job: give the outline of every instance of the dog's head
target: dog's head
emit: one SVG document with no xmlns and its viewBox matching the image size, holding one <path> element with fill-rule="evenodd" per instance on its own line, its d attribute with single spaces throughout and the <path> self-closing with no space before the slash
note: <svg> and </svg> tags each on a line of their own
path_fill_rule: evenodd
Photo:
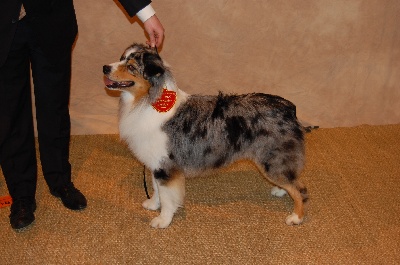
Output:
<svg viewBox="0 0 400 265">
<path fill-rule="evenodd" d="M 165 67 L 162 60 L 158 54 L 157 50 L 144 45 L 135 43 L 126 49 L 118 62 L 103 66 L 104 80 L 106 87 L 111 90 L 129 91 L 132 92 L 138 89 L 142 90 L 144 89 L 148 91 L 151 87 L 154 87 L 165 72 Z"/>
</svg>

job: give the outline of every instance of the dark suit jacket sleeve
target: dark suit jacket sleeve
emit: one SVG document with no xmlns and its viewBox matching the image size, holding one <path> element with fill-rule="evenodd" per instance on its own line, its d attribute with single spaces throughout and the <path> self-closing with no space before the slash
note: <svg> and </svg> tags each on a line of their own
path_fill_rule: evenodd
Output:
<svg viewBox="0 0 400 265">
<path fill-rule="evenodd" d="M 131 17 L 135 16 L 139 11 L 151 3 L 151 0 L 118 0 L 127 12 Z"/>
</svg>

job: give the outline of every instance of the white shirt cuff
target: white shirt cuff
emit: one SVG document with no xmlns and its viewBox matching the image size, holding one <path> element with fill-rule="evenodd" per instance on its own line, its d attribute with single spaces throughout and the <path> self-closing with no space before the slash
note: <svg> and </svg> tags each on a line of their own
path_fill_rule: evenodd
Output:
<svg viewBox="0 0 400 265">
<path fill-rule="evenodd" d="M 136 16 L 143 22 L 144 22 L 151 17 L 156 13 L 155 11 L 150 4 L 149 4 L 137 13 Z"/>
</svg>

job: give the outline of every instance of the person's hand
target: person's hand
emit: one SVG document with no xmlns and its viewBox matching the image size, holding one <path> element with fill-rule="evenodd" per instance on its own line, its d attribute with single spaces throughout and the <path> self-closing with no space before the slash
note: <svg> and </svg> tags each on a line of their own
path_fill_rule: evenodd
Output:
<svg viewBox="0 0 400 265">
<path fill-rule="evenodd" d="M 162 44 L 164 36 L 164 31 L 165 31 L 160 21 L 159 20 L 156 15 L 154 15 L 148 19 L 144 22 L 144 27 L 145 31 L 149 34 L 150 40 L 146 42 L 149 45 L 153 48 L 158 47 Z"/>
</svg>

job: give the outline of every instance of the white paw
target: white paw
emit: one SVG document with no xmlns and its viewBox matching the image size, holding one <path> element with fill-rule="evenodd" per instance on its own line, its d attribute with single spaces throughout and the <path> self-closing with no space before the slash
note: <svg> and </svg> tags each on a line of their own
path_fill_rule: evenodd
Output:
<svg viewBox="0 0 400 265">
<path fill-rule="evenodd" d="M 159 209 L 160 208 L 160 204 L 158 200 L 154 199 L 154 195 L 151 199 L 148 199 L 143 202 L 142 205 L 145 209 L 152 210 L 154 211 Z"/>
<path fill-rule="evenodd" d="M 161 215 L 157 217 L 156 217 L 151 221 L 150 225 L 154 228 L 167 228 L 171 222 L 172 220 L 172 218 L 170 218 L 162 217 Z"/>
<path fill-rule="evenodd" d="M 292 215 L 287 216 L 286 221 L 285 221 L 287 225 L 298 225 L 302 223 L 303 219 L 300 219 L 298 215 L 294 213 L 290 214 Z"/>
<path fill-rule="evenodd" d="M 282 197 L 287 194 L 286 190 L 280 188 L 276 186 L 274 186 L 271 190 L 271 194 L 274 196 L 278 197 Z"/>
</svg>

